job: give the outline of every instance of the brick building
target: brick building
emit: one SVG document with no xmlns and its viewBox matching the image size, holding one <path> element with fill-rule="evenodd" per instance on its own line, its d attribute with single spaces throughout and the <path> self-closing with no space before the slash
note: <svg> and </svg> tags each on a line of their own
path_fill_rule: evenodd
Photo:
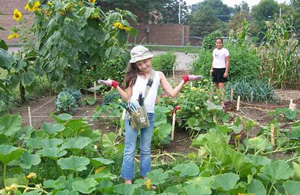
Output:
<svg viewBox="0 0 300 195">
<path fill-rule="evenodd" d="M 145 25 L 141 24 L 140 25 L 134 24 L 133 25 L 139 32 L 138 36 L 132 40 L 132 38 L 128 41 L 135 43 L 140 44 L 150 43 L 148 44 L 167 45 L 186 45 L 189 41 L 189 26 L 185 26 L 181 24 L 149 24 Z M 0 16 L 0 26 L 6 29 L 6 31 L 0 31 L 0 38 L 4 40 L 8 43 L 18 43 L 19 41 L 18 39 L 14 39 L 8 40 L 7 37 L 10 33 L 11 27 L 15 26 L 19 23 L 13 19 L 13 12 L 15 8 L 22 12 L 24 18 L 28 19 L 28 26 L 32 23 L 33 19 L 30 15 L 24 8 L 28 0 L 0 0 L 0 13 L 4 14 Z"/>
</svg>

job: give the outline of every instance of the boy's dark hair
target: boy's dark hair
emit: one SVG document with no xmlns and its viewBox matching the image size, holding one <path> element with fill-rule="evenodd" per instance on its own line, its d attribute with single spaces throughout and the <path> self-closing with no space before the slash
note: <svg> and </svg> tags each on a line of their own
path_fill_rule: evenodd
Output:
<svg viewBox="0 0 300 195">
<path fill-rule="evenodd" d="M 221 40 L 222 44 L 223 42 L 223 38 L 219 37 L 218 38 L 217 36 L 216 41 L 219 40 Z"/>
</svg>

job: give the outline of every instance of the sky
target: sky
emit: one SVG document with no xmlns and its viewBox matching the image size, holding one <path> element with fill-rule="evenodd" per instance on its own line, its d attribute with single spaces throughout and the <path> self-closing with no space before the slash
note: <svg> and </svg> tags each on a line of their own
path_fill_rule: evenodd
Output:
<svg viewBox="0 0 300 195">
<path fill-rule="evenodd" d="M 226 4 L 231 7 L 234 7 L 234 5 L 238 5 L 243 1 L 241 0 L 222 0 L 223 3 Z M 243 0 L 248 4 L 250 8 L 254 5 L 258 4 L 261 1 L 259 0 Z M 202 0 L 183 0 L 189 5 L 190 5 L 204 1 Z M 274 0 L 277 1 L 279 3 L 289 2 L 289 0 Z"/>
</svg>

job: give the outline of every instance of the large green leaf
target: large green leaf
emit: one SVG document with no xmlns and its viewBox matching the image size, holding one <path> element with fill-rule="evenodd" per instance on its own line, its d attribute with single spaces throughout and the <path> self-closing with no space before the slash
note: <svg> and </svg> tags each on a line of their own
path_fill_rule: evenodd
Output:
<svg viewBox="0 0 300 195">
<path fill-rule="evenodd" d="M 86 137 L 75 137 L 71 138 L 68 138 L 66 139 L 64 144 L 62 145 L 66 148 L 71 149 L 82 149 L 87 146 L 91 143 L 92 143 L 92 140 L 90 138 Z"/>
<path fill-rule="evenodd" d="M 32 191 L 31 191 L 21 194 L 24 195 L 40 195 L 44 194 L 44 191 L 43 193 L 41 189 L 37 189 Z"/>
<path fill-rule="evenodd" d="M 135 189 L 139 187 L 140 187 L 140 185 L 134 184 L 130 185 L 126 184 L 118 184 L 120 185 L 116 185 L 115 188 L 115 192 L 118 194 L 129 195 L 133 195 Z"/>
<path fill-rule="evenodd" d="M 5 163 L 5 165 L 14 160 L 20 157 L 26 150 L 24 149 L 19 148 L 8 145 L 0 145 L 0 160 L 4 165 Z"/>
<path fill-rule="evenodd" d="M 199 167 L 193 162 L 189 162 L 191 163 L 184 164 L 180 164 L 174 167 L 173 170 L 178 171 L 176 172 L 180 172 L 180 176 L 182 177 L 189 176 L 197 176 L 199 173 Z"/>
<path fill-rule="evenodd" d="M 22 74 L 22 79 L 23 83 L 25 86 L 29 86 L 33 83 L 35 79 L 35 74 L 31 71 L 29 71 Z"/>
<path fill-rule="evenodd" d="M 6 115 L 0 118 L 0 133 L 2 133 L 7 136 L 12 136 L 16 133 L 21 130 L 22 122 L 21 116 L 17 115 Z"/>
<path fill-rule="evenodd" d="M 71 156 L 68 158 L 62 158 L 58 160 L 58 163 L 62 169 L 72 170 L 77 171 L 82 171 L 87 169 L 86 164 L 87 166 L 90 162 L 90 160 L 88 158 L 84 157 L 75 156 Z"/>
<path fill-rule="evenodd" d="M 251 160 L 254 164 L 256 166 L 264 166 L 271 163 L 271 160 L 266 157 L 256 155 L 248 154 L 249 155 L 244 155 Z"/>
<path fill-rule="evenodd" d="M 72 188 L 75 190 L 80 192 L 84 194 L 89 194 L 93 192 L 93 191 L 97 189 L 96 188 L 97 184 L 98 184 L 96 180 L 92 178 L 87 178 L 87 179 L 76 181 L 72 184 Z"/>
<path fill-rule="evenodd" d="M 55 133 L 62 132 L 65 128 L 66 127 L 62 124 L 56 124 L 48 123 L 44 123 L 42 126 L 41 130 L 43 130 L 49 133 L 50 134 L 57 134 Z"/>
<path fill-rule="evenodd" d="M 195 184 L 191 184 L 189 185 L 188 185 L 183 188 L 185 193 L 188 195 L 208 195 L 212 193 L 211 189 L 208 187 L 203 185 Z"/>
<path fill-rule="evenodd" d="M 286 192 L 286 194 L 291 195 L 298 195 L 300 194 L 300 190 L 299 185 L 300 187 L 300 181 L 293 181 L 289 180 L 285 182 L 284 181 L 283 186 Z"/>
<path fill-rule="evenodd" d="M 51 115 L 57 123 L 63 123 L 72 119 L 72 115 L 65 113 L 57 115 L 53 114 Z"/>
<path fill-rule="evenodd" d="M 0 48 L 4 49 L 6 52 L 8 49 L 8 47 L 4 40 L 0 39 Z M 2 29 L 3 30 L 2 26 L 1 28 L 0 26 L 0 31 Z"/>
<path fill-rule="evenodd" d="M 266 195 L 266 190 L 264 186 L 261 181 L 257 180 L 258 179 L 253 179 L 249 185 L 248 184 L 247 189 L 248 191 L 246 192 L 250 193 L 262 195 Z"/>
<path fill-rule="evenodd" d="M 25 152 L 20 158 L 20 163 L 19 165 L 24 169 L 29 169 L 32 167 L 30 166 L 35 166 L 39 164 L 41 161 L 40 156 L 37 154 L 30 154 L 29 152 Z"/>
<path fill-rule="evenodd" d="M 63 150 L 66 149 L 62 147 L 58 148 L 56 147 L 53 147 L 49 148 L 44 148 L 41 150 L 37 151 L 37 153 L 45 157 L 48 157 L 52 159 L 57 159 L 65 155 L 66 153 L 67 155 L 67 151 Z"/>
<path fill-rule="evenodd" d="M 48 180 L 44 181 L 44 183 L 43 184 L 45 188 L 51 188 L 56 190 L 63 189 L 65 188 L 65 184 L 66 178 L 65 176 L 60 176 L 59 178 L 54 181 L 55 180 Z"/>
<path fill-rule="evenodd" d="M 62 139 L 56 138 L 48 139 L 50 138 L 47 138 L 39 140 L 40 144 L 42 147 L 43 148 L 49 148 L 56 147 L 62 144 L 65 141 Z"/>
<path fill-rule="evenodd" d="M 222 106 L 214 104 L 213 102 L 207 101 L 206 101 L 205 105 L 207 106 L 207 110 L 210 111 L 218 110 L 222 110 Z"/>
<path fill-rule="evenodd" d="M 101 158 L 92 158 L 91 160 L 92 164 L 96 167 L 99 167 L 104 165 L 108 165 L 114 163 L 114 161 L 112 160 Z"/>
<path fill-rule="evenodd" d="M 27 63 L 24 61 L 18 61 L 18 62 L 15 67 L 14 67 L 16 72 L 20 72 L 20 70 L 21 70 L 27 66 Z"/>
<path fill-rule="evenodd" d="M 104 148 L 110 148 L 114 147 L 115 134 L 111 132 L 107 134 L 105 134 L 103 135 L 102 140 L 102 144 Z"/>
<path fill-rule="evenodd" d="M 58 191 L 54 194 L 57 195 L 78 195 L 80 194 L 76 191 L 62 190 L 63 191 Z"/>
<path fill-rule="evenodd" d="M 300 165 L 294 162 L 291 164 L 293 164 L 293 168 L 294 172 L 293 177 L 295 180 L 300 180 Z"/>
<path fill-rule="evenodd" d="M 228 191 L 234 189 L 236 185 L 240 178 L 239 176 L 233 173 L 226 173 L 224 174 L 218 175 L 214 177 L 214 182 L 213 187 L 216 189 L 220 189 L 226 191 Z"/>
<path fill-rule="evenodd" d="M 273 163 L 267 165 L 261 169 L 262 173 L 269 176 L 272 180 L 278 180 L 287 179 L 291 177 L 293 172 L 293 171 L 290 167 L 286 161 L 280 160 L 279 160 L 272 162 Z"/>
<path fill-rule="evenodd" d="M 156 185 L 163 184 L 169 176 L 168 177 L 168 173 L 164 172 L 163 169 L 159 168 L 161 169 L 157 169 L 153 170 L 152 171 L 147 173 L 147 177 L 150 179 L 151 179 L 152 184 Z"/>
<path fill-rule="evenodd" d="M 253 169 L 254 165 L 250 159 L 244 156 L 240 153 L 235 151 L 235 150 L 230 149 L 228 151 L 232 160 L 233 165 L 236 171 L 240 173 L 240 175 L 245 176 L 246 176 L 252 172 L 252 167 Z"/>
<path fill-rule="evenodd" d="M 0 49 L 0 67 L 6 69 L 10 69 L 12 68 L 12 64 L 16 61 L 15 60 L 11 54 L 10 54 L 5 50 L 1 48 Z"/>
</svg>

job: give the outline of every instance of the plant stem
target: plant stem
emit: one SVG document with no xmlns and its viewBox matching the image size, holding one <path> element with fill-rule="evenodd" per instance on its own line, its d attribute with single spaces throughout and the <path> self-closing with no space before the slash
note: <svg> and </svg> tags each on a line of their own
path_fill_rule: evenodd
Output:
<svg viewBox="0 0 300 195">
<path fill-rule="evenodd" d="M 272 181 L 272 184 L 268 193 L 268 195 L 270 194 L 272 190 L 274 185 Z"/>
<path fill-rule="evenodd" d="M 6 164 L 4 164 L 3 178 L 4 186 L 6 186 Z"/>
</svg>

